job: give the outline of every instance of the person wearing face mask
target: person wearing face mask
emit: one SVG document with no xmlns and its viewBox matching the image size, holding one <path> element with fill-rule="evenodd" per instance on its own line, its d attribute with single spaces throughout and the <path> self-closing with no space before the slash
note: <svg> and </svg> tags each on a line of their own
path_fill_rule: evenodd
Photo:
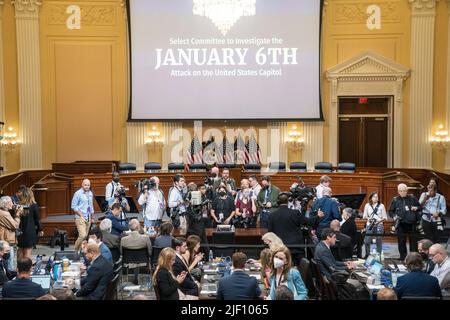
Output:
<svg viewBox="0 0 450 320">
<path fill-rule="evenodd" d="M 410 251 L 417 251 L 417 247 L 418 233 L 416 227 L 421 218 L 421 207 L 419 202 L 414 195 L 408 195 L 407 193 L 408 187 L 404 184 L 399 184 L 397 188 L 399 195 L 393 198 L 389 209 L 389 215 L 393 218 L 398 220 L 397 232 L 398 242 L 398 248 L 400 255 L 400 260 L 405 260 L 407 253 L 406 240 L 406 236 L 409 235 L 409 247 Z"/>
<path fill-rule="evenodd" d="M 110 182 L 106 185 L 105 196 L 105 200 L 106 202 L 110 202 L 110 200 L 114 198 L 114 194 L 116 193 L 116 189 L 120 186 L 120 177 L 119 173 L 115 171 L 115 172 L 112 173 L 112 181 Z"/>
<path fill-rule="evenodd" d="M 210 176 L 212 180 L 213 184 L 213 190 L 215 190 L 219 187 L 221 180 L 221 179 L 219 176 L 219 172 L 220 172 L 219 168 L 215 166 L 216 167 L 212 167 L 210 172 Z"/>
<path fill-rule="evenodd" d="M 294 300 L 306 300 L 308 292 L 299 272 L 297 269 L 292 267 L 292 260 L 290 252 L 288 248 L 283 247 L 274 252 L 272 262 L 272 274 L 270 280 L 270 291 L 268 299 L 272 300 L 276 300 L 276 289 L 281 286 L 286 286 L 292 292 L 294 296 Z"/>
<path fill-rule="evenodd" d="M 175 228 L 181 227 L 179 228 L 186 230 L 187 228 L 185 215 L 186 213 L 186 203 L 184 197 L 187 192 L 186 184 L 184 176 L 180 174 L 176 174 L 173 178 L 173 186 L 169 189 L 168 196 L 168 205 L 170 209 L 170 216 L 173 224 Z"/>
<path fill-rule="evenodd" d="M 247 228 L 252 228 L 256 227 L 256 203 L 255 198 L 250 196 L 250 188 L 246 188 L 242 190 L 241 195 L 236 202 L 236 216 L 239 221 L 238 225 Z"/>
<path fill-rule="evenodd" d="M 11 280 L 16 277 L 17 273 L 17 272 L 14 271 L 9 269 L 8 265 L 8 261 L 10 256 L 10 247 L 7 241 L 0 241 L 0 288 L 7 282 Z"/>
<path fill-rule="evenodd" d="M 113 265 L 100 254 L 99 246 L 95 243 L 88 243 L 86 247 L 86 258 L 90 261 L 90 266 L 87 270 L 87 276 L 82 278 L 80 282 L 81 286 L 80 290 L 76 292 L 76 296 L 89 300 L 101 300 L 104 296 L 108 285 L 113 276 Z"/>
<path fill-rule="evenodd" d="M 267 229 L 268 227 L 269 215 L 278 209 L 278 204 L 277 200 L 280 193 L 280 189 L 276 186 L 272 185 L 270 176 L 263 176 L 261 180 L 262 188 L 257 197 L 257 204 L 260 211 L 259 215 L 260 223 L 260 227 Z"/>
<path fill-rule="evenodd" d="M 218 190 L 218 196 L 214 200 L 212 206 L 211 212 L 211 216 L 213 220 L 216 224 L 231 224 L 233 218 L 236 212 L 236 208 L 232 197 L 228 195 L 226 187 L 222 186 Z"/>
</svg>

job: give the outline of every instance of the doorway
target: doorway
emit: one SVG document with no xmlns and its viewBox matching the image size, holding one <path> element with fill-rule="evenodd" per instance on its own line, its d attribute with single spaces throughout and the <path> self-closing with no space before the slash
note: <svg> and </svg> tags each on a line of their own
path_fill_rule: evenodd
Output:
<svg viewBox="0 0 450 320">
<path fill-rule="evenodd" d="M 350 162 L 355 163 L 357 167 L 387 167 L 391 165 L 390 156 L 392 152 L 390 121 L 391 116 L 390 111 L 391 97 L 365 97 L 361 98 L 351 97 L 339 97 L 339 149 L 339 162 Z"/>
</svg>

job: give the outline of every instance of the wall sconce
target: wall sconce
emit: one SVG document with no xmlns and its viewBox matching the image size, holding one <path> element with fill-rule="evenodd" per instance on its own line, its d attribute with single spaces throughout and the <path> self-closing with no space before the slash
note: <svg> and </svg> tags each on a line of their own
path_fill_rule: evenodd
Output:
<svg viewBox="0 0 450 320">
<path fill-rule="evenodd" d="M 0 144 L 1 148 L 7 151 L 13 151 L 21 144 L 21 140 L 17 139 L 17 134 L 12 127 L 8 127 L 7 131 L 1 136 L 0 137 Z"/>
<path fill-rule="evenodd" d="M 152 148 L 159 147 L 163 145 L 163 139 L 159 137 L 161 135 L 159 131 L 158 130 L 157 131 L 155 126 L 153 126 L 152 129 L 152 131 L 148 132 L 147 136 L 145 139 L 145 144 L 146 144 L 148 148 Z"/>
<path fill-rule="evenodd" d="M 439 125 L 438 129 L 432 137 L 431 140 L 431 145 L 436 148 L 445 149 L 450 147 L 450 136 L 449 136 L 447 131 L 443 130 L 443 124 Z"/>
<path fill-rule="evenodd" d="M 301 149 L 303 147 L 304 139 L 301 132 L 297 130 L 297 126 L 293 126 L 292 129 L 293 130 L 290 130 L 288 134 L 288 138 L 286 139 L 286 143 L 287 141 L 289 147 L 295 148 L 299 148 Z"/>
</svg>

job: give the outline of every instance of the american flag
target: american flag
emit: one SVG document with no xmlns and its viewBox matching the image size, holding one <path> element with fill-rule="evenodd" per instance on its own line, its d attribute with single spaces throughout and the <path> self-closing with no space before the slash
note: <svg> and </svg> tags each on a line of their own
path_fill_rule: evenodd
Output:
<svg viewBox="0 0 450 320">
<path fill-rule="evenodd" d="M 239 134 L 235 142 L 234 146 L 236 157 L 236 163 L 239 164 L 245 164 L 246 159 L 245 158 L 245 151 L 246 147 L 245 142 L 242 137 L 240 133 Z"/>
<path fill-rule="evenodd" d="M 257 143 L 255 136 L 252 134 L 248 141 L 246 145 L 245 151 L 246 153 L 246 158 L 245 156 L 246 163 L 256 164 L 260 164 L 261 162 L 261 154 L 259 146 Z"/>
<path fill-rule="evenodd" d="M 224 156 L 225 163 L 234 163 L 234 143 L 229 142 L 227 138 L 224 138 L 224 150 L 225 158 Z"/>
<path fill-rule="evenodd" d="M 224 145 L 225 137 L 224 139 L 217 144 L 216 143 L 216 148 L 215 152 L 216 162 L 217 164 L 221 164 L 224 163 Z"/>
<path fill-rule="evenodd" d="M 190 148 L 188 149 L 186 157 L 187 159 L 187 163 L 190 164 L 199 164 L 203 163 L 203 149 L 201 144 L 197 136 L 198 135 L 195 135 L 191 142 Z"/>
</svg>

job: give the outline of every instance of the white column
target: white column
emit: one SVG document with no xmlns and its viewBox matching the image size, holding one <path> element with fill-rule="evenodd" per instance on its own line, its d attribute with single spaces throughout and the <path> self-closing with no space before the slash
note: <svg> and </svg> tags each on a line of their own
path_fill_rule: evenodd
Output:
<svg viewBox="0 0 450 320">
<path fill-rule="evenodd" d="M 303 122 L 303 135 L 305 140 L 302 154 L 303 154 L 302 160 L 307 163 L 308 170 L 313 170 L 316 162 L 324 161 L 323 156 L 323 122 Z M 331 140 L 330 143 L 334 143 Z"/>
<path fill-rule="evenodd" d="M 39 8 L 42 2 L 35 0 L 16 0 L 12 2 L 15 8 L 17 46 L 18 74 L 19 110 L 19 137 L 22 141 L 20 160 L 20 166 L 21 170 L 34 169 L 42 169 L 42 134 L 41 111 L 41 90 L 40 67 L 39 30 Z"/>
<path fill-rule="evenodd" d="M 447 46 L 448 44 L 447 51 L 447 88 L 446 92 L 447 96 L 446 97 L 447 108 L 446 115 L 447 113 L 446 130 L 450 132 L 450 77 L 450 0 L 447 0 L 448 16 L 448 39 Z M 450 149 L 447 149 L 446 152 L 445 171 L 450 174 Z"/>
<path fill-rule="evenodd" d="M 3 56 L 3 9 L 4 1 L 0 0 L 0 121 L 4 122 L 6 121 L 5 116 L 5 102 L 4 95 L 5 97 L 4 84 L 4 79 Z M 6 172 L 6 168 L 5 153 L 3 149 L 1 149 L 0 154 L 0 166 L 3 167 L 3 171 Z"/>
<path fill-rule="evenodd" d="M 178 130 L 182 130 L 182 123 L 176 122 L 164 122 L 163 125 L 164 137 L 164 141 L 162 161 L 162 169 L 167 170 L 168 163 L 173 162 L 177 162 L 178 159 L 172 159 L 172 153 L 174 146 L 178 143 L 179 143 L 177 140 L 173 141 L 172 136 L 174 132 Z"/>
<path fill-rule="evenodd" d="M 145 139 L 147 131 L 146 127 L 146 123 L 142 122 L 133 122 L 127 124 L 127 162 L 134 163 L 136 164 L 138 170 L 144 170 L 144 165 L 148 160 L 148 152 L 147 148 L 145 144 Z"/>
<path fill-rule="evenodd" d="M 418 168 L 431 169 L 432 165 L 432 150 L 429 141 L 431 136 L 433 103 L 433 90 L 434 32 L 436 9 L 436 0 L 409 0 L 412 7 L 411 34 L 411 78 L 410 97 L 409 120 L 409 168 Z"/>
<path fill-rule="evenodd" d="M 330 85 L 330 98 L 329 121 L 329 161 L 336 167 L 338 163 L 338 99 L 337 94 L 338 78 L 331 78 Z M 325 161 L 323 159 L 319 161 Z"/>
<path fill-rule="evenodd" d="M 267 130 L 268 138 L 267 142 L 268 150 L 267 154 L 270 159 L 268 159 L 267 164 L 270 162 L 285 162 L 287 167 L 290 165 L 287 163 L 288 157 L 288 148 L 286 143 L 287 133 L 287 122 L 283 122 L 269 121 L 267 124 Z"/>
</svg>

